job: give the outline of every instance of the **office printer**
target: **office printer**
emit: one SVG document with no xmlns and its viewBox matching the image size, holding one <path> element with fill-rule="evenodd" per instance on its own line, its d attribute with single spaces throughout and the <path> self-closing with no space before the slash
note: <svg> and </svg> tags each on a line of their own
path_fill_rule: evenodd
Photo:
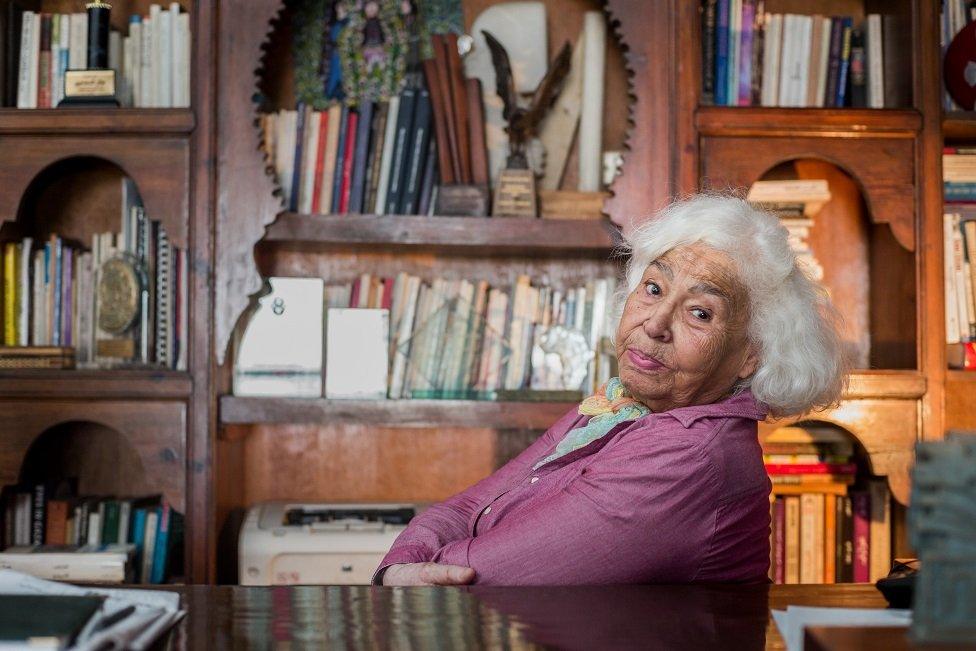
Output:
<svg viewBox="0 0 976 651">
<path fill-rule="evenodd" d="M 322 504 L 269 502 L 255 505 L 249 509 L 239 538 L 239 580 L 242 585 L 331 584 L 369 584 L 374 571 L 397 537 L 417 511 L 417 506 L 406 504 Z"/>
</svg>

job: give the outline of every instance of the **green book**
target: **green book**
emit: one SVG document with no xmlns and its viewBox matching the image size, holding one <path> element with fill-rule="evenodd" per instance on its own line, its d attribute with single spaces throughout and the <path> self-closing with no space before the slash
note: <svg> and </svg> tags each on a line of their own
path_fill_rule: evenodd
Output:
<svg viewBox="0 0 976 651">
<path fill-rule="evenodd" d="M 117 542 L 119 533 L 120 515 L 120 503 L 116 500 L 106 500 L 104 503 L 104 513 L 102 523 L 101 539 L 102 543 L 112 543 Z"/>
<path fill-rule="evenodd" d="M 100 596 L 20 595 L 0 595 L 0 646 L 16 643 L 28 645 L 33 649 L 59 649 L 68 647 L 73 643 L 78 634 L 102 605 L 104 598 Z"/>
</svg>

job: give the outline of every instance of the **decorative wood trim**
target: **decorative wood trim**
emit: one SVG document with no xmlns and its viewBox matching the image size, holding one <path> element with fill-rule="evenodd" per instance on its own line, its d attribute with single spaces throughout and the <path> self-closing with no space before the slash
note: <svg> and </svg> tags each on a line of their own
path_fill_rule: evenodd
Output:
<svg viewBox="0 0 976 651">
<path fill-rule="evenodd" d="M 75 134 L 110 135 L 143 134 L 149 137 L 162 137 L 174 135 L 188 135 L 195 129 L 196 122 L 193 110 L 184 108 L 167 109 L 118 108 L 113 109 L 74 108 L 70 109 L 0 109 L 0 135 L 18 135 L 31 134 L 54 135 Z"/>
<path fill-rule="evenodd" d="M 338 400 L 299 398 L 270 398 L 221 396 L 220 401 L 220 420 L 222 425 L 241 425 L 263 423 L 308 423 L 333 425 L 350 424 L 397 427 L 432 427 L 520 429 L 545 430 L 578 404 L 558 402 L 507 402 L 452 400 Z"/>
<path fill-rule="evenodd" d="M 695 124 L 701 135 L 718 136 L 796 137 L 813 135 L 832 137 L 859 138 L 863 137 L 914 138 L 922 128 L 922 115 L 913 109 L 851 109 L 728 107 L 709 106 L 698 108 L 695 114 Z"/>
<path fill-rule="evenodd" d="M 851 374 L 847 389 L 844 394 L 844 399 L 919 399 L 925 395 L 927 388 L 927 381 L 924 375 L 915 371 L 862 371 Z"/>
<path fill-rule="evenodd" d="M 24 369 L 22 370 L 0 370 L 0 394 L 5 398 L 82 398 L 99 400 L 106 399 L 186 399 L 190 394 L 193 384 L 190 374 L 184 372 L 163 370 L 70 370 Z"/>
<path fill-rule="evenodd" d="M 216 120 L 218 185 L 217 190 L 216 223 L 214 347 L 218 363 L 223 364 L 234 325 L 247 307 L 253 295 L 261 289 L 263 281 L 256 267 L 253 255 L 254 245 L 265 235 L 265 228 L 281 210 L 281 202 L 275 195 L 275 183 L 266 171 L 264 158 L 259 148 L 260 140 L 253 99 L 263 58 L 263 46 L 268 37 L 271 21 L 284 8 L 281 0 L 228 0 L 222 3 L 219 19 L 219 31 L 224 37 L 219 39 L 216 105 L 220 107 L 220 119 Z M 242 14 L 247 14 L 247 20 L 240 20 Z"/>
<path fill-rule="evenodd" d="M 429 251 L 488 254 L 593 255 L 606 258 L 620 241 L 619 230 L 607 220 L 580 220 L 360 215 L 306 215 L 283 212 L 268 229 L 263 243 L 306 249 L 325 250 L 338 246 L 345 250 L 362 245 L 372 250 L 402 250 L 405 246 L 415 251 Z"/>
</svg>

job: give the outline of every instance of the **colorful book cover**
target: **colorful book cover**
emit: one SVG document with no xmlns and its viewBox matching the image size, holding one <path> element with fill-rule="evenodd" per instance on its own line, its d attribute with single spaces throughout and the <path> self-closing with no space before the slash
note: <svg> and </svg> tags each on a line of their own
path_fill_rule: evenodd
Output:
<svg viewBox="0 0 976 651">
<path fill-rule="evenodd" d="M 155 584 L 161 584 L 164 580 L 168 553 L 171 518 L 171 505 L 167 502 L 163 502 L 159 510 L 159 512 L 153 556 L 151 574 L 149 582 Z"/>
<path fill-rule="evenodd" d="M 8 241 L 3 248 L 3 332 L 4 346 L 16 346 L 18 341 L 17 324 L 17 306 L 16 302 L 17 280 L 17 270 L 19 266 L 17 262 L 17 244 Z"/>
<path fill-rule="evenodd" d="M 323 111 L 317 114 L 319 119 L 319 134 L 315 159 L 315 168 L 314 181 L 311 210 L 313 214 L 318 214 L 321 210 L 321 198 L 323 181 L 322 177 L 324 169 L 326 154 L 326 147 L 328 140 L 328 129 L 329 111 Z"/>
<path fill-rule="evenodd" d="M 836 106 L 836 100 L 842 50 L 843 42 L 843 19 L 839 16 L 835 16 L 831 18 L 831 30 L 828 65 L 828 73 L 825 94 L 825 106 L 830 107 Z"/>
<path fill-rule="evenodd" d="M 856 492 L 851 495 L 853 518 L 853 581 L 857 583 L 867 583 L 870 579 L 870 528 L 871 512 L 870 495 L 866 492 Z"/>
<path fill-rule="evenodd" d="M 857 466 L 853 463 L 838 464 L 834 463 L 811 463 L 777 464 L 770 463 L 766 464 L 766 472 L 771 475 L 833 474 L 855 474 L 857 471 Z"/>
</svg>

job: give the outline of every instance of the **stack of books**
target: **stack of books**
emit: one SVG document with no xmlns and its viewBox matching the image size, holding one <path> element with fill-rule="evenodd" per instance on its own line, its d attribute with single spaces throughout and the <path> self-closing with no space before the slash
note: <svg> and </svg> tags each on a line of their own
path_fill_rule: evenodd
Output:
<svg viewBox="0 0 976 651">
<path fill-rule="evenodd" d="M 520 276 L 509 287 L 490 287 L 487 282 L 437 278 L 430 282 L 403 272 L 395 278 L 377 278 L 366 273 L 352 283 L 325 286 L 326 307 L 383 308 L 390 310 L 388 398 L 496 399 L 498 391 L 530 391 L 539 385 L 539 361 L 532 358 L 533 347 L 545 331 L 554 325 L 577 331 L 580 344 L 597 355 L 584 355 L 581 364 L 588 372 L 579 389 L 589 393 L 612 376 L 612 355 L 604 345 L 612 333 L 609 315 L 616 282 L 608 278 L 594 280 L 580 286 L 560 288 L 532 284 L 528 276 Z"/>
<path fill-rule="evenodd" d="M 950 147 L 943 148 L 942 164 L 944 187 L 944 198 L 945 202 L 964 203 L 976 203 L 976 147 Z"/>
<path fill-rule="evenodd" d="M 12 2 L 5 7 L 6 31 L 2 34 L 6 46 L 0 54 L 6 81 L 2 105 L 23 108 L 55 108 L 63 98 L 65 70 L 87 69 L 87 45 L 88 17 L 86 13 L 62 14 L 19 10 L 20 3 Z M 116 71 L 117 98 L 122 106 L 170 108 L 190 106 L 190 18 L 188 13 L 182 13 L 179 3 L 173 1 L 166 10 L 159 4 L 151 4 L 148 16 L 131 15 L 128 36 L 111 29 L 109 36 L 109 67 Z"/>
<path fill-rule="evenodd" d="M 861 25 L 855 26 L 853 17 L 766 13 L 764 0 L 702 0 L 702 17 L 703 103 L 727 106 L 833 107 L 857 107 L 880 108 L 899 106 L 907 100 L 897 94 L 897 85 L 885 78 L 883 31 L 883 16 L 869 13 Z"/>
<path fill-rule="evenodd" d="M 947 212 L 944 216 L 944 241 L 946 341 L 949 346 L 949 362 L 952 367 L 967 369 L 976 369 L 976 350 L 973 345 L 976 340 L 976 297 L 974 293 L 976 267 L 973 263 L 976 259 L 976 214 L 961 212 Z"/>
<path fill-rule="evenodd" d="M 303 105 L 297 109 L 265 114 L 261 117 L 264 151 L 277 176 L 285 206 L 292 212 L 317 213 L 427 214 L 431 211 L 434 188 L 436 184 L 436 146 L 430 135 L 432 116 L 431 97 L 425 88 L 408 87 L 390 102 L 364 102 L 356 107 L 335 105 L 324 111 L 314 111 Z"/>
<path fill-rule="evenodd" d="M 162 583 L 181 567 L 183 528 L 182 515 L 160 496 L 128 498 L 77 496 L 74 487 L 78 483 L 70 480 L 65 482 L 12 485 L 4 486 L 0 495 L 0 568 L 19 570 L 43 578 L 76 581 Z"/>
<path fill-rule="evenodd" d="M 127 177 L 122 180 L 121 233 L 93 233 L 90 252 L 53 234 L 43 244 L 30 237 L 2 244 L 0 299 L 2 306 L 2 340 L 5 347 L 52 347 L 55 351 L 73 347 L 76 365 L 85 368 L 113 367 L 130 364 L 159 366 L 181 370 L 187 367 L 188 264 L 185 250 L 174 245 L 160 222 L 148 218 L 138 198 L 134 183 Z M 131 336 L 137 340 L 132 357 L 120 358 L 100 349 L 97 316 L 99 270 L 105 262 L 120 255 L 134 261 L 145 277 L 140 284 L 139 316 Z M 54 355 L 31 354 L 37 366 L 51 367 L 56 360 Z"/>
<path fill-rule="evenodd" d="M 851 440 L 839 430 L 823 427 L 784 427 L 771 434 L 763 444 L 764 460 L 773 485 L 771 500 L 770 579 L 777 583 L 815 583 L 872 582 L 887 575 L 891 561 L 890 496 L 885 480 L 866 480 L 863 490 L 850 490 L 855 483 L 857 467 L 853 460 L 853 446 Z"/>
<path fill-rule="evenodd" d="M 814 216 L 831 197 L 827 180 L 783 180 L 757 181 L 751 186 L 747 197 L 748 201 L 757 207 L 777 215 L 782 225 L 787 229 L 790 245 L 798 261 L 812 278 L 819 280 L 824 279 L 824 270 L 807 240 L 814 225 Z"/>
</svg>

